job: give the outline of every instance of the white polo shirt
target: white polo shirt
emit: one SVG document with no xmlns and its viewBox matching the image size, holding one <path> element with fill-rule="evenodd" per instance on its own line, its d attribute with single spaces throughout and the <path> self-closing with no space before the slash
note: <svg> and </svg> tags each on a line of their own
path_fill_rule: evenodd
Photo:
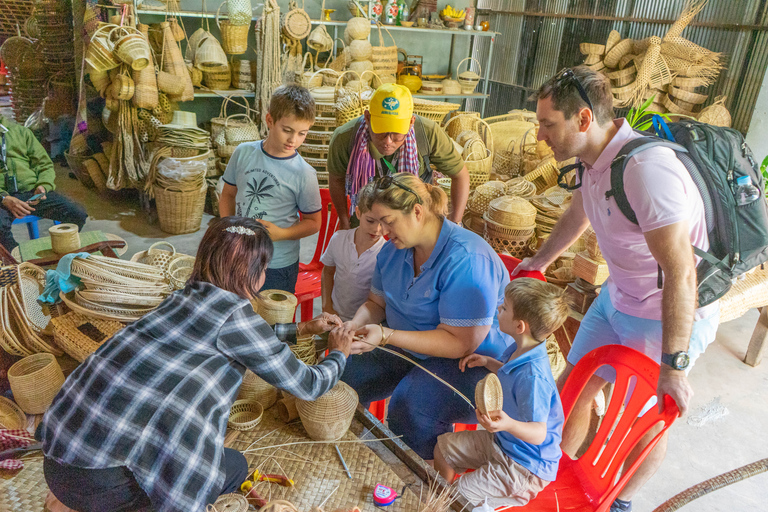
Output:
<svg viewBox="0 0 768 512">
<path fill-rule="evenodd" d="M 334 309 L 342 320 L 348 321 L 353 318 L 357 310 L 367 299 L 371 281 L 374 271 L 378 254 L 386 241 L 382 236 L 377 242 L 358 257 L 354 239 L 355 234 L 358 228 L 353 229 L 337 231 L 332 237 L 325 252 L 319 260 L 325 265 L 336 267 L 334 286 L 331 297 Z"/>
</svg>

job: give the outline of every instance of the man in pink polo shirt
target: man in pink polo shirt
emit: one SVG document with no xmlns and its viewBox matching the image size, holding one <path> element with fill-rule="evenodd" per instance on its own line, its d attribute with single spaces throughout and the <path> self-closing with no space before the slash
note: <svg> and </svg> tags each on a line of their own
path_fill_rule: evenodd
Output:
<svg viewBox="0 0 768 512">
<path fill-rule="evenodd" d="M 559 383 L 560 387 L 581 357 L 601 345 L 620 344 L 641 351 L 662 364 L 656 398 L 671 395 L 684 415 L 693 393 L 686 376 L 693 362 L 715 338 L 719 316 L 719 303 L 696 309 L 696 266 L 699 260 L 693 254 L 692 245 L 707 251 L 709 245 L 701 197 L 689 174 L 670 148 L 658 147 L 648 149 L 629 159 L 625 167 L 624 186 L 628 200 L 637 217 L 638 224 L 631 223 L 622 213 L 613 198 L 605 198 L 610 188 L 610 165 L 624 144 L 638 136 L 624 119 L 614 119 L 610 81 L 605 76 L 584 66 L 563 70 L 538 90 L 537 116 L 540 123 L 538 137 L 551 147 L 558 162 L 577 157 L 583 168 L 579 188 L 574 191 L 572 203 L 536 255 L 523 261 L 517 269 L 543 271 L 563 252 L 572 245 L 590 224 L 595 231 L 601 251 L 609 267 L 610 275 L 582 322 L 568 357 L 568 365 Z M 593 377 L 577 403 L 564 429 L 561 448 L 573 457 L 586 436 L 592 401 L 605 384 L 615 378 L 611 370 Z M 631 511 L 631 498 L 656 471 L 664 459 L 667 440 L 666 434 L 621 492 L 610 512 Z M 663 271 L 663 287 L 658 289 L 658 267 Z M 641 442 L 646 444 L 658 429 Z"/>
</svg>

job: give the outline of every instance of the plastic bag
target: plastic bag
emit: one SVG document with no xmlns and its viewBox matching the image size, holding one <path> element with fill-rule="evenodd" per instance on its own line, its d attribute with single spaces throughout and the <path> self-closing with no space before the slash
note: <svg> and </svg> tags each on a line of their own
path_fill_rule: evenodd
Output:
<svg viewBox="0 0 768 512">
<path fill-rule="evenodd" d="M 172 180 L 180 181 L 197 176 L 201 174 L 205 174 L 207 170 L 207 162 L 203 161 L 186 161 L 182 162 L 173 158 L 166 158 L 157 164 L 157 171 L 163 176 Z"/>
</svg>

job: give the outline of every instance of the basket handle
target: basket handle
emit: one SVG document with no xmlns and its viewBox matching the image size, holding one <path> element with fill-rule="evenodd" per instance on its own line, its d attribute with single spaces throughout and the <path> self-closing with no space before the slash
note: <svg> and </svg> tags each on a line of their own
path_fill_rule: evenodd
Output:
<svg viewBox="0 0 768 512">
<path fill-rule="evenodd" d="M 240 117 L 244 117 L 251 124 L 255 124 L 253 120 L 248 114 L 234 114 L 225 118 L 224 127 L 226 130 L 228 123 L 228 121 L 235 118 Z"/>
<path fill-rule="evenodd" d="M 155 249 L 159 246 L 165 245 L 169 247 L 171 249 L 172 255 L 172 256 L 176 254 L 176 250 L 174 246 L 169 242 L 164 240 L 165 241 L 160 241 L 155 243 L 151 245 L 147 251 L 147 255 L 150 255 L 152 253 L 153 249 Z"/>
<path fill-rule="evenodd" d="M 524 147 L 526 143 L 528 136 L 531 131 L 536 129 L 536 126 L 534 125 L 526 131 L 523 137 L 521 138 L 520 143 L 520 152 L 521 156 L 524 156 Z"/>
<path fill-rule="evenodd" d="M 328 68 L 321 68 L 312 74 L 308 81 L 308 84 L 311 84 L 314 77 L 319 74 L 326 73 L 331 75 L 335 74 L 338 75 L 339 73 L 332 69 Z M 314 87 L 307 87 L 310 91 L 322 86 L 316 86 Z"/>
<path fill-rule="evenodd" d="M 379 80 L 380 84 L 382 83 L 380 75 L 373 70 L 365 70 L 360 74 L 361 80 L 367 74 L 371 74 L 373 78 L 377 78 Z"/>
<path fill-rule="evenodd" d="M 342 79 L 346 74 L 351 73 L 357 76 L 358 80 L 362 80 L 359 74 L 353 70 L 347 70 L 341 73 L 340 73 L 338 77 L 334 86 L 334 90 L 339 88 L 339 84 Z"/>
<path fill-rule="evenodd" d="M 302 61 L 302 73 L 306 68 L 307 62 L 307 58 L 309 58 L 310 68 L 311 71 L 315 70 L 314 69 L 314 63 L 312 55 L 308 50 L 304 55 Z"/>
<path fill-rule="evenodd" d="M 215 19 L 217 26 L 221 32 L 221 26 L 219 16 L 220 18 L 220 14 L 221 8 L 225 3 L 228 4 L 228 0 L 224 0 L 219 6 L 217 10 L 215 15 Z"/>
<path fill-rule="evenodd" d="M 231 95 L 226 97 L 221 106 L 220 111 L 219 117 L 226 117 L 226 108 L 229 102 L 232 101 L 232 98 L 240 98 L 244 99 L 246 112 L 251 117 L 251 109 L 247 98 L 242 95 L 237 94 L 235 95 Z M 234 104 L 241 107 L 243 106 L 241 104 L 233 101 L 233 105 Z"/>
<path fill-rule="evenodd" d="M 379 46 L 382 47 L 386 47 L 383 38 L 381 30 L 383 27 L 392 40 L 394 46 L 396 47 L 397 45 L 395 40 L 391 33 L 386 26 L 384 26 L 381 22 L 377 22 L 377 26 L 379 34 Z"/>
<path fill-rule="evenodd" d="M 462 63 L 468 60 L 473 60 L 477 63 L 479 71 L 478 75 L 482 75 L 482 69 L 479 60 L 473 57 L 469 57 L 462 59 L 457 66 L 456 70 L 457 74 L 457 78 L 459 75 L 459 69 Z M 471 61 L 470 64 L 467 69 L 469 72 L 471 65 Z"/>
<path fill-rule="evenodd" d="M 491 154 L 493 154 L 494 150 L 493 136 L 492 131 L 490 125 L 486 121 L 481 118 L 477 119 L 481 124 L 485 125 L 485 130 L 487 134 L 484 138 L 486 147 L 490 150 Z M 480 133 L 479 131 L 478 129 L 478 133 Z"/>
</svg>

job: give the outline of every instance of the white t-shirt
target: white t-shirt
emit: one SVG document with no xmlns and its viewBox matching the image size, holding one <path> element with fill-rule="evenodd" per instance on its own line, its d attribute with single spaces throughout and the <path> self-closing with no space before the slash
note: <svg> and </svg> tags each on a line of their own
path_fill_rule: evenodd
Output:
<svg viewBox="0 0 768 512">
<path fill-rule="evenodd" d="M 624 187 L 627 198 L 637 217 L 638 226 L 628 220 L 619 209 L 613 197 L 606 199 L 605 193 L 611 189 L 610 176 L 611 163 L 625 143 L 639 136 L 623 118 L 613 122 L 620 128 L 592 167 L 586 164 L 581 191 L 586 214 L 597 236 L 599 247 L 609 267 L 610 275 L 606 283 L 614 307 L 624 313 L 645 319 L 661 320 L 661 289 L 657 287 L 658 265 L 647 245 L 644 233 L 685 220 L 689 222 L 689 234 L 692 245 L 706 251 L 709 246 L 703 204 L 699 191 L 684 166 L 670 148 L 656 147 L 640 152 L 627 162 L 624 173 Z M 697 310 L 696 319 L 705 318 L 717 307 L 716 303 Z"/>
<path fill-rule="evenodd" d="M 236 202 L 236 215 L 265 220 L 274 223 L 277 227 L 287 228 L 299 222 L 299 212 L 306 214 L 316 213 L 322 209 L 316 171 L 297 153 L 289 157 L 279 158 L 268 155 L 263 149 L 261 141 L 242 143 L 237 147 L 228 164 L 222 179 L 228 184 L 237 187 Z M 268 268 L 284 268 L 299 261 L 300 240 L 284 240 L 274 242 L 274 253 Z"/>
<path fill-rule="evenodd" d="M 358 257 L 357 251 L 354 241 L 354 237 L 358 228 L 353 229 L 337 231 L 332 237 L 320 261 L 325 265 L 336 267 L 333 290 L 331 296 L 334 309 L 342 320 L 348 321 L 353 318 L 357 310 L 367 299 L 371 281 L 376 264 L 378 253 L 386 242 L 383 237 Z"/>
</svg>

